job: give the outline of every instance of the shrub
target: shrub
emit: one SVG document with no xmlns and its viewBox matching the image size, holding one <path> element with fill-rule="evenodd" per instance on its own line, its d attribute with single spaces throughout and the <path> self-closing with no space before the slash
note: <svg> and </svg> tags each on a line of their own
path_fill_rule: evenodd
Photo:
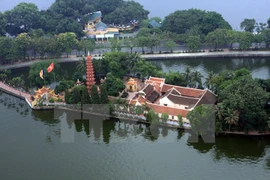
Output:
<svg viewBox="0 0 270 180">
<path fill-rule="evenodd" d="M 31 100 L 34 101 L 36 99 L 32 96 L 31 95 Z"/>
<path fill-rule="evenodd" d="M 58 102 L 62 102 L 62 99 L 58 98 L 57 101 Z"/>
<path fill-rule="evenodd" d="M 52 97 L 49 101 L 50 103 L 54 103 L 54 99 Z"/>
<path fill-rule="evenodd" d="M 128 93 L 125 91 L 122 95 L 121 97 L 124 98 L 128 97 Z"/>
</svg>

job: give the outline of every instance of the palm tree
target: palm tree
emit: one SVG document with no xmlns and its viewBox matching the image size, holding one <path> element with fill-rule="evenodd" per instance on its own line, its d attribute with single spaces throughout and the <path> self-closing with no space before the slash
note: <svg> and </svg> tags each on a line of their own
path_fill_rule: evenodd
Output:
<svg viewBox="0 0 270 180">
<path fill-rule="evenodd" d="M 128 71 L 129 73 L 133 73 L 134 76 L 135 74 L 135 67 L 137 63 L 140 59 L 140 56 L 139 55 L 135 53 L 136 54 L 130 54 L 128 58 L 129 63 L 128 67 Z"/>
<path fill-rule="evenodd" d="M 203 77 L 199 71 L 194 71 L 196 72 L 192 72 L 191 77 L 191 81 L 194 85 L 194 88 L 198 87 L 202 87 L 202 83 L 201 80 Z M 198 86 L 197 84 L 198 82 Z"/>
<path fill-rule="evenodd" d="M 213 78 L 215 75 L 213 72 L 214 71 L 210 71 L 208 74 L 208 77 L 206 79 L 205 84 L 207 87 L 209 89 L 213 91 L 213 89 L 212 82 L 211 82 Z"/>
<path fill-rule="evenodd" d="M 77 63 L 76 69 L 83 74 L 87 73 L 86 72 L 86 59 L 85 58 L 81 58 Z"/>
<path fill-rule="evenodd" d="M 221 103 L 218 104 L 214 106 L 216 117 L 217 120 L 219 121 L 223 121 L 225 113 L 224 110 L 223 104 Z"/>
<path fill-rule="evenodd" d="M 231 129 L 231 125 L 237 125 L 239 118 L 238 114 L 236 113 L 238 112 L 231 109 L 227 109 L 226 116 L 228 116 L 224 119 L 225 121 L 225 123 L 229 124 L 229 132 Z"/>
<path fill-rule="evenodd" d="M 267 124 L 270 129 L 270 117 L 268 117 L 268 119 Z"/>
<path fill-rule="evenodd" d="M 189 87 L 191 82 L 191 70 L 189 66 L 187 66 L 184 73 L 183 74 L 184 77 L 186 81 L 187 86 Z"/>
</svg>

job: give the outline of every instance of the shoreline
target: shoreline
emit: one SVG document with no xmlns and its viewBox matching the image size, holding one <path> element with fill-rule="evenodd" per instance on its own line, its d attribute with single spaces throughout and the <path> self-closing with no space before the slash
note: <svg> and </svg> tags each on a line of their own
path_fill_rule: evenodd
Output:
<svg viewBox="0 0 270 180">
<path fill-rule="evenodd" d="M 230 51 L 228 52 L 208 52 L 188 53 L 177 53 L 177 52 L 169 54 L 140 54 L 141 57 L 147 60 L 158 60 L 177 59 L 184 59 L 191 58 L 189 59 L 204 58 L 229 58 L 240 57 L 244 58 L 251 57 L 270 57 L 270 51 Z M 12 64 L 4 65 L 0 66 L 0 70 L 10 69 L 14 69 L 28 67 L 32 64 L 38 62 L 53 60 L 54 60 L 59 63 L 62 63 L 75 62 L 79 61 L 82 57 L 71 56 L 67 58 L 65 57 L 54 59 L 40 59 L 31 61 L 23 62 Z M 95 59 L 99 59 L 103 57 L 101 57 L 93 54 L 92 58 Z"/>
<path fill-rule="evenodd" d="M 32 107 L 31 103 L 29 103 L 26 97 L 20 96 L 14 93 L 10 92 L 6 90 L 0 86 L 0 91 L 2 91 L 6 93 L 21 99 L 25 100 L 25 102 L 29 105 L 33 112 L 34 111 L 44 111 L 53 110 L 56 108 L 57 108 L 61 110 L 65 110 L 79 113 L 80 111 L 81 110 L 60 106 L 48 106 L 36 107 Z M 225 136 L 239 136 L 258 137 L 266 137 L 270 136 L 270 132 L 259 133 L 258 131 L 251 131 L 247 134 L 244 132 L 236 132 L 226 131 L 222 131 L 220 134 L 220 135 Z M 83 113 L 99 116 L 111 118 L 115 118 L 119 120 L 132 122 L 145 124 L 149 124 L 151 123 L 143 120 L 129 118 L 113 115 L 106 115 L 98 113 L 89 112 L 87 111 L 83 111 Z M 165 127 L 180 130 L 189 131 L 193 130 L 190 128 L 182 127 L 178 126 L 174 126 L 166 124 L 160 124 L 157 126 L 161 127 Z"/>
</svg>

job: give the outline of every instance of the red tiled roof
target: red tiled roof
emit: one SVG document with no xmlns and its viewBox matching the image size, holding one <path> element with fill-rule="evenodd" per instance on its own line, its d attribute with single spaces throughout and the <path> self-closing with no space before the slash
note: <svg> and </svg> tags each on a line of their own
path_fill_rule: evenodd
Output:
<svg viewBox="0 0 270 180">
<path fill-rule="evenodd" d="M 161 92 L 166 93 L 169 89 L 174 88 L 181 93 L 182 96 L 186 96 L 198 98 L 202 96 L 204 92 L 204 90 L 197 89 L 193 88 L 188 88 L 179 86 L 175 86 L 167 84 L 164 84 L 162 87 Z"/>
<path fill-rule="evenodd" d="M 164 78 L 150 77 L 149 80 L 155 82 L 160 83 L 164 83 L 165 81 L 165 79 Z"/>
<path fill-rule="evenodd" d="M 175 116 L 180 115 L 183 117 L 186 117 L 189 111 L 187 110 L 185 110 L 177 108 L 167 106 L 163 106 L 155 104 L 147 104 L 147 107 L 151 108 L 153 110 L 157 113 L 167 113 L 167 114 Z"/>
</svg>

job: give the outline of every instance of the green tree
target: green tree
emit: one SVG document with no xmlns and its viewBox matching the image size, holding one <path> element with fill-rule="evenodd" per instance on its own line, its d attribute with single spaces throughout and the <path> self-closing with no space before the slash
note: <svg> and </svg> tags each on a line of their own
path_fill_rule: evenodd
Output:
<svg viewBox="0 0 270 180">
<path fill-rule="evenodd" d="M 53 82 L 54 82 L 55 78 L 55 74 L 58 74 L 59 68 L 60 70 L 60 66 L 57 62 L 53 61 L 41 61 L 43 62 L 37 62 L 31 65 L 30 67 L 29 76 L 28 78 L 30 82 L 30 85 L 34 87 L 36 86 L 41 87 L 46 84 L 48 83 L 49 84 Z M 47 73 L 47 67 L 53 62 L 54 62 L 54 69 L 51 73 Z M 39 74 L 42 69 L 44 69 L 44 79 L 41 79 L 39 75 Z"/>
<path fill-rule="evenodd" d="M 239 37 L 239 40 L 240 46 L 238 46 L 242 49 L 249 49 L 252 44 L 254 40 L 254 35 L 252 33 L 248 32 L 242 32 Z"/>
<path fill-rule="evenodd" d="M 122 47 L 121 48 L 122 44 L 122 41 L 119 40 L 114 38 L 111 38 L 109 39 L 111 51 L 113 52 L 117 51 L 120 52 Z"/>
<path fill-rule="evenodd" d="M 214 48 L 217 49 L 217 46 L 227 44 L 225 43 L 229 43 L 229 38 L 227 34 L 227 30 L 225 29 L 217 29 L 212 32 L 208 33 L 206 37 L 205 38 L 205 42 L 209 45 L 214 45 Z"/>
<path fill-rule="evenodd" d="M 15 62 L 18 58 L 18 53 L 17 49 L 16 40 L 6 37 L 0 37 L 0 63 L 3 64 Z"/>
<path fill-rule="evenodd" d="M 164 47 L 165 49 L 170 51 L 173 52 L 173 51 L 177 46 L 177 45 L 174 41 L 170 40 L 167 40 L 164 45 Z"/>
<path fill-rule="evenodd" d="M 59 41 L 58 41 L 57 37 L 52 37 L 50 38 L 49 38 L 45 47 L 45 51 L 47 52 L 49 57 L 60 57 L 62 52 L 62 46 L 61 46 Z"/>
<path fill-rule="evenodd" d="M 8 33 L 14 35 L 21 34 L 19 33 L 25 32 L 29 32 L 31 28 L 32 29 L 35 29 L 39 21 L 39 12 L 38 8 L 35 4 L 22 2 L 16 6 L 11 10 L 10 11 L 6 11 L 5 14 L 7 21 L 7 26 L 6 28 Z"/>
<path fill-rule="evenodd" d="M 149 11 L 145 10 L 142 5 L 137 2 L 133 1 L 122 1 L 122 5 L 118 6 L 113 12 L 109 14 L 104 17 L 104 21 L 109 23 L 113 22 L 117 24 L 125 24 L 130 23 L 131 20 L 134 20 L 141 21 L 148 18 Z M 112 4 L 108 5 L 111 6 L 111 5 Z"/>
<path fill-rule="evenodd" d="M 68 104 L 72 103 L 69 101 L 71 97 L 71 93 L 67 90 L 65 92 L 65 97 L 64 95 L 65 99 L 65 102 Z"/>
<path fill-rule="evenodd" d="M 170 72 L 165 74 L 166 83 L 169 84 L 182 86 L 186 86 L 187 85 L 185 80 L 183 76 L 178 72 L 176 72 L 168 71 Z"/>
<path fill-rule="evenodd" d="M 137 43 L 138 47 L 141 47 L 142 49 L 142 53 L 144 54 L 145 53 L 144 48 L 145 47 L 148 45 L 148 37 L 144 36 L 140 36 L 136 38 Z"/>
<path fill-rule="evenodd" d="M 197 106 L 194 110 L 190 111 L 187 115 L 187 119 L 189 119 L 191 123 L 192 127 L 192 131 L 197 134 L 202 136 L 205 135 L 209 133 L 214 133 L 215 119 L 213 107 L 212 107 L 208 105 L 199 105 L 201 106 Z"/>
<path fill-rule="evenodd" d="M 206 85 L 208 89 L 213 90 L 213 81 L 212 83 L 214 76 L 215 78 L 215 73 L 214 75 L 213 71 L 210 71 L 208 74 L 208 75 L 205 80 L 205 85 Z"/>
<path fill-rule="evenodd" d="M 164 124 L 168 121 L 169 115 L 166 113 L 162 113 L 161 118 L 163 124 L 164 122 Z"/>
<path fill-rule="evenodd" d="M 182 127 L 183 125 L 183 117 L 179 114 L 178 116 L 177 114 L 179 126 Z"/>
<path fill-rule="evenodd" d="M 246 32 L 251 32 L 251 34 L 254 30 L 256 25 L 256 23 L 255 19 L 245 19 L 241 22 L 240 27 L 240 28 L 244 30 Z"/>
<path fill-rule="evenodd" d="M 76 70 L 80 72 L 82 74 L 86 74 L 86 60 L 83 56 L 83 58 L 79 58 L 81 59 L 76 63 L 77 65 L 76 66 Z"/>
<path fill-rule="evenodd" d="M 67 32 L 65 33 L 61 33 L 57 36 L 57 40 L 62 50 L 62 52 L 66 52 L 68 58 L 68 54 L 70 54 L 74 45 L 77 43 L 76 34 L 71 32 Z"/>
<path fill-rule="evenodd" d="M 6 32 L 5 28 L 6 24 L 6 19 L 3 13 L 1 11 L 0 14 L 0 36 L 4 36 Z"/>
<path fill-rule="evenodd" d="M 232 81 L 225 81 L 222 89 L 218 95 L 225 109 L 233 109 L 239 113 L 239 125 L 241 125 L 241 130 L 245 130 L 247 131 L 253 129 L 262 130 L 266 127 L 267 115 L 265 108 L 264 108 L 269 97 L 269 93 L 262 89 L 256 80 L 252 79 L 251 75 L 245 75 L 238 77 Z"/>
<path fill-rule="evenodd" d="M 81 102 L 82 105 L 86 105 L 91 103 L 90 95 L 89 94 L 88 90 L 86 86 L 83 87 Z"/>
<path fill-rule="evenodd" d="M 136 52 L 135 54 L 131 54 L 128 56 L 128 60 L 129 62 L 127 67 L 128 69 L 127 68 L 127 73 L 133 73 L 135 76 L 136 65 L 141 58 L 140 57 Z"/>
<path fill-rule="evenodd" d="M 194 88 L 197 87 L 202 88 L 202 81 L 201 81 L 203 77 L 199 71 L 194 71 L 196 72 L 192 72 L 191 75 L 191 84 L 195 85 L 194 86 Z"/>
<path fill-rule="evenodd" d="M 225 120 L 224 118 L 226 124 L 229 124 L 229 131 L 231 131 L 231 125 L 237 125 L 238 123 L 239 117 L 237 113 L 238 112 L 231 109 L 227 109 L 226 113 L 225 114 L 226 118 L 225 116 Z"/>
<path fill-rule="evenodd" d="M 189 87 L 191 82 L 192 74 L 191 70 L 189 66 L 187 66 L 184 73 L 183 74 L 185 80 L 188 87 Z"/>
<path fill-rule="evenodd" d="M 111 73 L 108 73 L 106 77 L 105 83 L 106 81 L 108 95 L 113 96 L 119 96 L 119 93 L 123 91 L 125 88 L 126 87 L 122 80 L 113 76 Z"/>
<path fill-rule="evenodd" d="M 146 115 L 146 120 L 152 124 L 153 125 L 157 125 L 159 122 L 159 118 L 158 114 L 151 109 L 150 109 Z"/>
<path fill-rule="evenodd" d="M 201 40 L 199 36 L 189 36 L 187 40 L 187 45 L 188 49 L 193 50 L 198 50 L 200 48 L 201 44 Z"/>
<path fill-rule="evenodd" d="M 105 81 L 100 87 L 101 92 L 100 93 L 100 100 L 101 104 L 108 104 L 109 100 L 108 98 L 107 85 Z"/>
<path fill-rule="evenodd" d="M 16 38 L 17 50 L 20 55 L 21 53 L 24 60 L 25 60 L 27 55 L 27 52 L 29 48 L 30 42 L 31 44 L 31 39 L 28 35 L 27 33 L 23 33 L 19 34 Z"/>
<path fill-rule="evenodd" d="M 256 23 L 255 28 L 256 26 L 256 32 L 259 34 L 264 31 L 267 27 L 267 24 L 265 23 Z"/>
<path fill-rule="evenodd" d="M 123 43 L 125 47 L 129 48 L 130 50 L 131 55 L 133 52 L 133 48 L 137 46 L 137 43 L 135 38 L 127 38 L 129 39 L 124 39 Z"/>
<path fill-rule="evenodd" d="M 270 29 L 266 29 L 268 30 L 263 31 L 262 36 L 263 34 L 264 42 L 266 43 L 266 47 L 269 48 L 270 46 L 269 47 L 270 43 Z"/>
<path fill-rule="evenodd" d="M 92 85 L 91 90 L 91 100 L 92 104 L 100 104 L 100 97 L 98 91 L 98 87 L 96 85 Z"/>
<path fill-rule="evenodd" d="M 17 87 L 22 87 L 24 83 L 23 79 L 20 77 L 14 77 L 13 79 L 12 77 L 11 84 L 12 86 Z"/>
<path fill-rule="evenodd" d="M 233 30 L 227 30 L 228 42 L 230 44 L 230 48 L 232 48 L 233 43 L 235 43 L 239 41 L 239 37 L 241 33 L 241 32 Z"/>
<path fill-rule="evenodd" d="M 73 88 L 71 94 L 72 104 L 76 104 L 81 103 L 82 97 L 82 95 L 81 90 L 82 90 L 80 86 L 77 86 Z"/>
<path fill-rule="evenodd" d="M 231 29 L 231 27 L 228 22 L 225 21 L 221 15 L 215 12 L 208 12 L 197 9 L 190 9 L 188 10 L 180 10 L 176 11 L 165 17 L 165 18 L 162 24 L 162 28 L 163 30 L 173 32 L 179 34 L 184 34 L 195 30 L 195 31 L 200 33 L 206 35 L 210 32 L 211 32 L 218 28 L 227 29 Z M 191 33 L 193 35 L 199 35 L 201 34 L 197 34 Z"/>
<path fill-rule="evenodd" d="M 140 73 L 143 79 L 144 78 L 147 76 L 149 77 L 152 73 L 153 75 L 156 70 L 157 70 L 155 66 L 150 62 L 148 62 L 143 59 L 141 59 L 141 61 L 140 59 L 136 65 L 136 71 Z"/>
<path fill-rule="evenodd" d="M 152 35 L 148 37 L 148 41 L 147 46 L 148 47 L 151 49 L 151 53 L 153 53 L 153 48 L 159 46 L 161 42 L 161 39 L 159 35 Z"/>
</svg>

